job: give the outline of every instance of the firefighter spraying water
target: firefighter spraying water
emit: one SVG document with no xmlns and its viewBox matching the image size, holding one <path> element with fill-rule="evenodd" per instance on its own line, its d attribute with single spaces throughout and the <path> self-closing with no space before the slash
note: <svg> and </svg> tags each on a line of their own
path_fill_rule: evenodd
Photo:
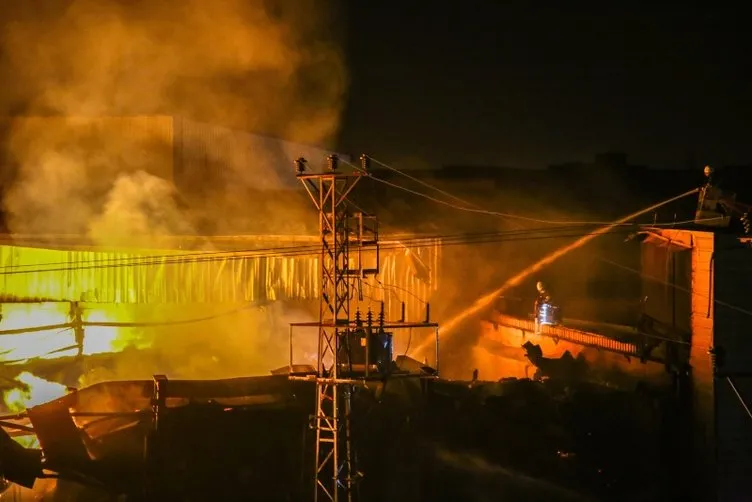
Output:
<svg viewBox="0 0 752 502">
<path fill-rule="evenodd" d="M 558 306 L 553 303 L 552 298 L 542 281 L 538 281 L 536 285 L 537 292 L 537 296 L 534 303 L 533 314 L 535 321 L 535 328 L 537 334 L 543 325 L 556 325 L 560 324 L 560 310 Z"/>
<path fill-rule="evenodd" d="M 741 203 L 736 200 L 736 194 L 728 190 L 724 190 L 719 181 L 715 171 L 711 166 L 705 166 L 704 174 L 707 179 L 705 185 L 701 187 L 695 219 L 696 223 L 704 226 L 715 227 L 729 227 L 733 225 L 746 234 L 752 233 L 752 222 L 749 217 L 752 210 L 752 205 Z"/>
</svg>

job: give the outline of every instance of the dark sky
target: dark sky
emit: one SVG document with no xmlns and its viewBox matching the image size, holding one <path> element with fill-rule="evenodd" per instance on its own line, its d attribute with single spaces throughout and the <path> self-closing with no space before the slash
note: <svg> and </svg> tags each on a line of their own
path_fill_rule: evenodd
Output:
<svg viewBox="0 0 752 502">
<path fill-rule="evenodd" d="M 463 2 L 389 2 L 347 1 L 348 61 L 352 81 L 339 149 L 353 153 L 367 152 L 377 158 L 406 165 L 413 159 L 434 165 L 469 164 L 540 168 L 556 162 L 590 159 L 595 152 L 617 150 L 629 153 L 631 161 L 656 167 L 685 167 L 692 158 L 696 164 L 752 163 L 749 120 L 751 116 L 750 36 L 745 33 L 743 11 L 726 8 L 645 7 L 634 1 L 621 8 L 618 2 L 603 2 L 597 7 L 579 8 L 518 6 L 523 3 L 474 0 Z"/>
</svg>

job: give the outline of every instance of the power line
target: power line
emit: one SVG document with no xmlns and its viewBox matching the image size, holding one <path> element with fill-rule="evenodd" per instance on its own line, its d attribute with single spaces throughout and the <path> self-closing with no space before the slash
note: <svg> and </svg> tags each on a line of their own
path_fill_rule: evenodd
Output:
<svg viewBox="0 0 752 502">
<path fill-rule="evenodd" d="M 674 283 L 648 275 L 641 271 L 599 256 L 598 258 L 602 261 L 615 267 L 633 273 L 637 274 L 644 278 L 689 294 L 693 294 L 711 300 L 716 304 L 744 314 L 752 316 L 752 311 L 737 306 L 717 299 L 713 299 L 711 295 L 689 289 Z"/>
<path fill-rule="evenodd" d="M 294 246 L 285 246 L 225 251 L 205 251 L 181 253 L 157 254 L 142 256 L 127 256 L 115 258 L 96 258 L 77 262 L 76 269 L 82 269 L 81 265 L 90 264 L 103 264 L 110 268 L 121 263 L 127 266 L 140 265 L 160 264 L 172 261 L 183 263 L 194 258 L 208 258 L 215 257 L 219 260 L 223 260 L 229 257 L 236 257 L 241 258 L 283 256 L 290 252 L 320 252 L 320 243 L 308 245 Z M 66 266 L 62 268 L 50 269 L 50 271 L 68 270 L 70 261 L 58 261 L 30 264 L 19 264 L 0 266 L 0 274 L 11 275 L 15 273 L 23 273 L 22 269 L 36 267 L 32 272 L 39 272 L 39 267 Z M 564 229 L 570 230 L 580 228 L 585 229 L 596 224 L 589 225 L 545 227 L 503 231 L 508 233 L 521 232 L 537 232 L 558 231 Z M 419 236 L 396 242 L 408 242 L 418 240 L 440 239 L 458 235 L 474 235 L 465 233 L 463 234 L 443 234 Z M 685 222 L 651 224 L 647 226 L 666 226 L 687 223 Z M 633 228 L 637 224 L 625 224 L 619 226 Z"/>
<path fill-rule="evenodd" d="M 172 259 L 180 264 L 195 258 L 195 261 L 204 261 L 204 258 L 216 257 L 221 260 L 234 257 L 241 258 L 285 256 L 291 253 L 295 254 L 299 253 L 320 252 L 320 244 L 304 246 L 286 246 L 251 250 L 206 252 L 128 257 L 114 259 L 110 258 L 95 259 L 79 262 L 81 264 L 103 264 L 109 266 L 123 263 L 128 266 L 144 264 L 161 263 Z M 395 242 L 381 247 L 403 247 L 404 243 L 421 242 L 428 242 L 432 240 L 462 236 L 514 234 L 521 232 L 509 231 L 498 232 L 451 234 L 442 234 L 420 236 Z M 8 274 L 19 273 L 24 273 L 15 269 L 26 267 L 38 267 L 50 265 L 66 265 L 70 262 L 51 262 L 39 264 L 13 265 L 0 267 L 0 271 L 4 271 Z M 531 232 L 560 231 L 561 227 L 546 229 L 533 229 L 527 230 L 521 233 Z M 55 271 L 69 269 L 66 267 L 62 269 L 49 269 Z"/>
<path fill-rule="evenodd" d="M 697 294 L 709 299 L 713 297 L 701 293 L 684 288 L 676 284 L 651 277 L 641 271 L 623 265 L 608 259 L 596 255 L 596 258 L 615 267 L 623 269 L 649 279 L 660 282 L 670 287 L 686 292 Z M 703 222 L 716 220 L 719 218 L 709 218 L 698 220 L 690 220 L 682 222 L 642 225 L 646 227 L 653 227 L 670 226 L 682 224 Z M 715 299 L 713 299 L 714 303 L 748 315 L 752 316 L 752 311 Z M 427 183 L 420 181 L 424 186 L 447 194 L 456 200 L 464 202 L 468 204 L 472 204 Z M 385 167 L 408 178 L 413 178 L 408 174 L 394 167 L 388 166 L 381 162 L 371 159 Z M 497 213 L 490 211 L 481 211 L 486 214 L 502 217 L 510 216 L 503 213 Z M 373 179 L 379 179 L 372 176 Z M 605 223 L 610 225 L 613 223 Z M 357 169 L 359 167 L 353 166 Z"/>
<path fill-rule="evenodd" d="M 162 264 L 169 261 L 180 263 L 191 261 L 199 262 L 216 256 L 216 260 L 224 260 L 230 258 L 236 258 L 240 259 L 258 257 L 280 257 L 299 254 L 318 253 L 320 249 L 320 244 L 304 246 L 288 246 L 241 251 L 234 251 L 203 253 L 192 253 L 161 255 L 153 255 L 141 257 L 105 258 L 82 261 L 78 264 L 101 264 L 109 267 L 122 264 L 129 266 L 147 264 Z M 405 243 L 428 243 L 434 240 L 459 237 L 467 237 L 472 238 L 479 236 L 512 235 L 562 230 L 561 227 L 551 228 L 531 229 L 520 231 L 508 231 L 476 233 L 448 234 L 425 235 L 399 241 L 388 242 L 383 248 L 397 248 L 405 246 Z M 50 269 L 37 269 L 29 272 L 70 270 L 69 262 L 50 262 L 39 264 L 13 265 L 0 267 L 0 274 L 10 275 L 27 272 L 16 269 L 28 267 L 40 267 L 50 265 L 66 265 L 66 267 Z M 78 265 L 74 268 L 80 269 L 85 268 Z"/>
<path fill-rule="evenodd" d="M 456 196 L 448 192 L 375 159 L 371 157 L 368 157 L 374 162 L 388 169 L 452 199 L 464 204 L 469 207 L 460 206 L 432 197 L 428 195 L 377 177 L 368 172 L 362 170 L 359 166 L 346 162 L 345 163 L 367 175 L 371 179 L 389 186 L 424 198 L 445 206 L 462 211 L 499 217 L 507 219 L 514 219 L 538 223 L 560 225 L 611 225 L 613 222 L 594 221 L 552 220 L 548 220 L 483 209 L 476 204 Z M 689 220 L 681 222 L 674 222 L 651 225 L 653 226 L 664 225 L 668 226 L 680 224 L 693 223 L 699 221 L 715 221 L 721 218 L 709 218 L 701 220 Z"/>
<path fill-rule="evenodd" d="M 126 258 L 114 261 L 106 259 L 86 261 L 81 263 L 94 263 L 91 265 L 69 265 L 53 268 L 19 269 L 15 266 L 6 266 L 7 271 L 0 268 L 0 276 L 52 272 L 65 272 L 87 270 L 146 266 L 229 261 L 259 258 L 286 258 L 319 255 L 321 246 L 289 246 L 281 248 L 270 248 L 253 252 L 232 252 L 221 255 L 204 256 L 200 255 L 170 255 L 160 259 L 153 257 L 130 259 Z M 440 247 L 459 245 L 569 238 L 580 237 L 590 234 L 590 229 L 576 227 L 560 227 L 553 229 L 532 229 L 517 231 L 503 231 L 472 234 L 442 234 L 414 238 L 381 245 L 380 249 L 396 249 L 405 248 L 410 249 L 436 245 Z M 629 225 L 611 233 L 633 233 L 639 226 Z"/>
<path fill-rule="evenodd" d="M 134 328 L 139 327 L 144 328 L 182 325 L 198 323 L 210 321 L 234 315 L 253 308 L 257 305 L 250 304 L 239 308 L 217 314 L 195 318 L 187 319 L 165 321 L 143 322 L 116 322 L 84 321 L 79 324 L 83 327 L 101 327 L 124 328 Z M 8 330 L 0 330 L 0 336 L 8 336 L 57 330 L 67 330 L 73 327 L 77 323 L 73 322 L 63 323 Z M 0 363 L 8 364 L 15 361 L 4 361 L 0 360 Z M 62 349 L 56 349 L 57 352 Z"/>
<path fill-rule="evenodd" d="M 741 394 L 733 382 L 730 377 L 726 377 L 726 379 L 735 394 L 741 405 L 744 409 L 751 420 L 752 418 L 752 412 Z"/>
<path fill-rule="evenodd" d="M 91 266 L 69 266 L 54 268 L 22 270 L 17 269 L 28 266 L 43 266 L 46 264 L 15 265 L 0 267 L 0 275 L 8 275 L 108 268 L 178 264 L 189 262 L 195 263 L 219 261 L 228 261 L 252 258 L 299 257 L 320 254 L 320 245 L 290 246 L 240 251 L 213 251 L 136 257 L 95 259 L 79 263 L 95 263 Z M 594 226 L 602 226 L 602 222 L 560 222 L 523 217 L 518 217 L 523 220 L 551 223 L 565 226 L 472 234 L 449 234 L 419 237 L 407 239 L 390 244 L 382 245 L 382 249 L 413 248 L 436 244 L 442 246 L 480 244 L 518 241 L 525 241 L 554 238 L 568 238 L 581 237 L 591 232 L 576 234 L 531 235 Z M 372 159 L 380 165 L 411 179 L 418 181 L 423 185 L 456 200 L 469 205 L 476 205 L 429 184 L 382 162 Z M 385 183 L 396 188 L 463 211 L 468 209 L 441 201 L 419 192 L 382 180 L 367 173 L 371 179 Z M 629 227 L 629 233 L 640 227 L 672 226 L 697 221 L 689 221 L 656 223 L 646 225 L 632 224 L 621 224 L 622 228 Z M 479 209 L 475 212 L 503 218 L 516 217 L 516 215 Z M 602 261 L 618 266 L 615 262 L 598 257 Z M 53 262 L 48 265 L 67 264 L 64 262 Z M 358 166 L 345 162 L 355 168 L 362 171 Z M 724 305 L 733 308 L 737 308 L 731 305 Z M 610 233 L 620 233 L 616 230 Z M 636 273 L 643 274 L 632 269 Z"/>
<path fill-rule="evenodd" d="M 363 171 L 360 167 L 345 161 L 344 163 L 365 174 L 370 178 L 374 180 L 454 209 L 499 217 L 507 219 L 516 219 L 534 222 L 568 226 L 598 226 L 612 223 L 608 222 L 591 221 L 589 222 L 544 220 L 483 209 L 478 205 L 461 198 L 373 158 L 369 157 L 374 162 L 392 171 L 400 174 L 446 196 L 472 207 L 463 207 L 440 200 L 425 194 L 374 176 L 369 172 Z M 275 253 L 290 249 L 319 249 L 320 245 L 309 246 L 288 246 L 273 248 L 250 249 L 229 251 L 205 251 L 186 253 L 174 253 L 158 255 L 136 256 L 117 258 L 106 258 L 90 260 L 92 262 L 106 262 L 107 268 L 119 262 L 125 262 L 129 266 L 143 262 L 146 264 L 162 263 L 169 259 L 173 259 L 181 263 L 186 262 L 185 258 L 195 256 L 204 257 L 217 256 L 221 259 L 237 254 L 243 258 L 252 256 L 257 253 L 271 252 Z M 66 262 L 49 262 L 40 264 L 25 264 L 0 267 L 0 271 L 9 268 L 15 270 L 25 267 L 36 267 L 58 265 L 66 265 Z M 695 222 L 696 220 L 653 223 L 648 226 L 671 226 Z M 364 213 L 364 211 L 350 200 L 348 202 Z M 528 229 L 531 231 L 548 230 L 540 227 L 540 229 Z M 711 217 L 708 221 L 718 219 Z M 83 268 L 77 265 L 77 269 Z"/>
</svg>

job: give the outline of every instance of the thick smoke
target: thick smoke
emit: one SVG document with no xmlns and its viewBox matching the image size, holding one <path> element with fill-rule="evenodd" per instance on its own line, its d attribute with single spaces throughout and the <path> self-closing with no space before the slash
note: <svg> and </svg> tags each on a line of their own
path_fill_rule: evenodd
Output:
<svg viewBox="0 0 752 502">
<path fill-rule="evenodd" d="M 8 120 L 4 168 L 15 166 L 14 183 L 5 188 L 4 209 L 10 230 L 15 233 L 89 233 L 103 244 L 121 244 L 123 235 L 190 232 L 195 223 L 181 210 L 167 185 L 173 181 L 172 148 L 176 133 L 168 117 L 175 116 L 222 127 L 261 133 L 307 144 L 327 144 L 336 133 L 346 82 L 341 54 L 334 38 L 329 12 L 315 0 L 294 3 L 251 0 L 185 1 L 47 0 L 30 5 L 4 6 L 1 73 L 5 82 L 0 104 L 3 115 L 40 116 L 44 119 Z M 194 209 L 208 218 L 219 218 L 228 202 L 222 189 L 231 182 L 238 198 L 246 196 L 237 186 L 253 187 L 261 179 L 275 178 L 267 162 L 250 162 L 201 198 L 204 207 Z M 145 117 L 165 116 L 165 121 L 145 121 Z M 266 152 L 256 151 L 248 154 L 261 160 Z M 200 182 L 201 175 L 193 174 L 193 182 Z"/>
<path fill-rule="evenodd" d="M 114 245 L 132 245 L 142 243 L 146 245 L 159 246 L 160 238 L 172 235 L 189 235 L 193 233 L 193 228 L 183 215 L 174 201 L 174 187 L 160 178 L 139 171 L 131 175 L 121 175 L 115 182 L 107 197 L 102 213 L 96 216 L 90 224 L 90 235 L 98 242 L 109 242 Z"/>
<path fill-rule="evenodd" d="M 186 308 L 176 307 L 171 312 L 164 308 L 145 307 L 129 313 L 141 322 L 165 322 L 165 314 L 175 319 L 208 319 L 201 322 L 133 329 L 129 336 L 118 339 L 122 353 L 103 362 L 94 357 L 89 359 L 88 370 L 76 384 L 83 387 L 103 381 L 121 379 L 149 379 L 156 369 L 176 379 L 215 379 L 254 375 L 268 375 L 270 370 L 289 365 L 289 323 L 314 320 L 305 306 L 284 305 L 280 301 L 264 306 L 194 306 L 192 315 L 186 314 Z M 315 362 L 316 346 L 315 332 L 299 337 L 294 340 L 295 364 L 311 364 Z"/>
</svg>

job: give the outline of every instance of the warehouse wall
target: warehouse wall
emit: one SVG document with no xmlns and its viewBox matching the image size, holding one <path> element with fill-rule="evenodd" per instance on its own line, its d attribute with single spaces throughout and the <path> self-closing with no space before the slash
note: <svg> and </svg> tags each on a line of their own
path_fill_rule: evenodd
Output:
<svg viewBox="0 0 752 502">
<path fill-rule="evenodd" d="M 85 301 L 107 303 L 198 303 L 259 302 L 282 300 L 305 300 L 318 298 L 320 277 L 319 258 L 316 254 L 301 256 L 274 256 L 270 253 L 238 252 L 234 254 L 190 254 L 183 252 L 154 250 L 147 252 L 68 250 L 0 245 L 0 267 L 8 273 L 0 274 L 0 290 L 7 300 Z M 386 244 L 381 252 L 381 269 L 378 279 L 360 287 L 363 306 L 376 309 L 382 300 L 391 318 L 400 316 L 401 302 L 405 301 L 408 318 L 415 320 L 424 317 L 425 304 L 439 285 L 441 243 L 437 240 L 405 252 L 404 248 Z M 280 239 L 274 240 L 254 239 L 255 245 L 268 250 L 297 244 Z"/>
</svg>

